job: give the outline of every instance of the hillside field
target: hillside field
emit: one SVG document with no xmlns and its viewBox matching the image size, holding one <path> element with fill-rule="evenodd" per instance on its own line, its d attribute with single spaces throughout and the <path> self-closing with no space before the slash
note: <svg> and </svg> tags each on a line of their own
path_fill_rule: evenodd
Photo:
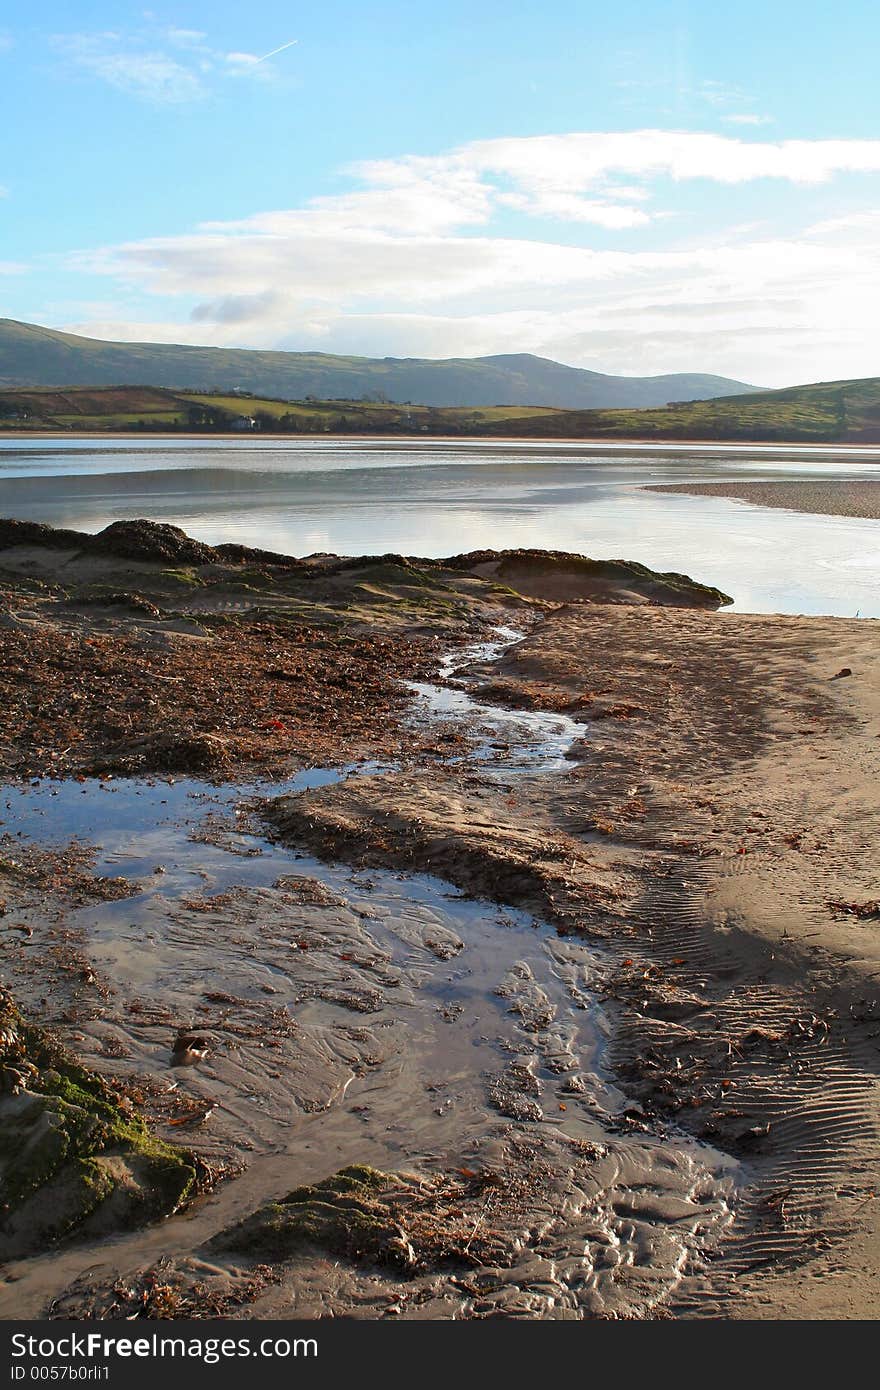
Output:
<svg viewBox="0 0 880 1390">
<path fill-rule="evenodd" d="M 865 443 L 880 442 L 880 378 L 866 378 L 642 409 L 577 411 L 538 406 L 434 407 L 359 400 L 288 400 L 237 393 L 184 392 L 149 386 L 140 387 L 0 389 L 0 431 L 37 432 L 211 433 L 332 434 L 508 436 L 538 438 L 632 439 Z"/>
</svg>

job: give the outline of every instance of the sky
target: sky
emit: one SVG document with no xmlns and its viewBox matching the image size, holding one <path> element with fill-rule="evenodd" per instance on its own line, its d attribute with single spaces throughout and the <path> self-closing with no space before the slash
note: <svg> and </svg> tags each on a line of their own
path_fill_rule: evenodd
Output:
<svg viewBox="0 0 880 1390">
<path fill-rule="evenodd" d="M 525 351 L 613 374 L 709 371 L 768 386 L 880 374 L 880 129 L 876 73 L 880 12 L 870 0 L 736 3 L 473 0 L 289 3 L 280 0 L 214 0 L 143 7 L 104 0 L 6 0 L 0 10 L 0 315 L 97 337 L 392 356 L 448 357 Z"/>
</svg>

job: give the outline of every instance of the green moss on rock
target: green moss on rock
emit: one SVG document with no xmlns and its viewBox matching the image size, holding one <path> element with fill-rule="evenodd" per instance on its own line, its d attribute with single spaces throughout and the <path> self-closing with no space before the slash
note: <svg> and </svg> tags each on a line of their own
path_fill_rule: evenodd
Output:
<svg viewBox="0 0 880 1390">
<path fill-rule="evenodd" d="M 24 1022 L 9 995 L 0 987 L 0 1257 L 25 1253 L 45 1243 L 78 1233 L 98 1233 L 104 1224 L 110 1229 L 128 1228 L 173 1212 L 193 1193 L 197 1180 L 193 1155 L 162 1142 L 108 1085 L 74 1059 L 43 1030 Z"/>
<path fill-rule="evenodd" d="M 395 1183 L 395 1177 L 358 1164 L 344 1169 L 317 1184 L 296 1188 L 280 1201 L 268 1204 L 227 1232 L 223 1232 L 212 1241 L 214 1247 L 268 1260 L 286 1259 L 311 1246 L 358 1262 L 385 1264 L 407 1269 L 415 1263 L 415 1255 L 405 1232 L 381 1199 L 381 1194 Z"/>
</svg>

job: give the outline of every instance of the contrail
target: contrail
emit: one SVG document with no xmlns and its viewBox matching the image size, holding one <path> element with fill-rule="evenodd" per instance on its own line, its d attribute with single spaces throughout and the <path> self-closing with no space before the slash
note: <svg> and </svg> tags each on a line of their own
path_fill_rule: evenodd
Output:
<svg viewBox="0 0 880 1390">
<path fill-rule="evenodd" d="M 298 43 L 297 39 L 283 44 L 270 52 L 255 60 L 254 66 L 282 52 Z"/>
</svg>

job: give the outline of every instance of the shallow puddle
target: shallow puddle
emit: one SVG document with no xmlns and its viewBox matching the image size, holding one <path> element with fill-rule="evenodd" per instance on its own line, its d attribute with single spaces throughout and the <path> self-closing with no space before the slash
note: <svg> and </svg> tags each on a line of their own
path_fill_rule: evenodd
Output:
<svg viewBox="0 0 880 1390">
<path fill-rule="evenodd" d="M 63 844 L 75 836 L 96 848 L 95 872 L 128 879 L 140 889 L 134 896 L 90 905 L 68 915 L 67 925 L 110 995 L 80 1027 L 79 1048 L 106 1046 L 108 1028 L 127 1068 L 166 1066 L 177 1028 L 218 1031 L 211 1057 L 202 1067 L 168 1077 L 173 1086 L 203 1092 L 231 1058 L 249 1051 L 233 1041 L 237 1032 L 251 1032 L 267 1059 L 258 1094 L 247 1084 L 238 1087 L 236 1140 L 253 1148 L 276 1101 L 268 1133 L 302 1107 L 323 1108 L 352 1086 L 354 1060 L 334 1066 L 327 1057 L 297 1075 L 272 1076 L 280 1030 L 256 1014 L 286 1010 L 300 1033 L 314 1029 L 325 1047 L 347 1050 L 332 1035 L 362 1025 L 374 1034 L 363 1046 L 373 1057 L 395 1054 L 394 1070 L 417 1069 L 427 1098 L 394 1117 L 395 1138 L 388 1153 L 414 1158 L 435 1154 L 467 1132 L 464 1111 L 485 1114 L 485 1074 L 498 1069 L 540 1031 L 546 1105 L 557 1114 L 563 1089 L 576 1074 L 587 1089 L 572 1105 L 568 1125 L 589 1112 L 584 1093 L 601 1116 L 621 1099 L 596 1077 L 604 1028 L 590 988 L 597 962 L 586 944 L 563 940 L 522 913 L 466 899 L 448 885 L 431 877 L 329 865 L 255 834 L 240 787 L 211 788 L 188 782 L 93 782 L 8 788 L 0 796 L 6 814 L 0 832 L 15 824 L 20 838 Z M 212 994 L 227 994 L 230 1002 L 211 1003 Z M 455 1095 L 432 1099 L 452 1085 Z M 456 1110 L 452 1124 L 437 1123 Z"/>
<path fill-rule="evenodd" d="M 89 962 L 95 980 L 79 988 L 62 1032 L 83 1059 L 106 1074 L 147 1084 L 170 1137 L 195 1146 L 209 1161 L 247 1165 L 245 1173 L 161 1228 L 20 1263 L 0 1300 L 17 1311 L 35 1313 L 88 1268 L 107 1274 L 164 1255 L 186 1260 L 204 1240 L 290 1187 L 359 1161 L 387 1170 L 451 1171 L 513 1160 L 505 1146 L 514 1135 L 538 1142 L 546 1174 L 547 1221 L 555 1228 L 556 1259 L 580 1260 L 576 1294 L 563 1281 L 550 1300 L 588 1311 L 648 1306 L 676 1282 L 689 1251 L 728 1221 L 734 1166 L 692 1141 L 613 1132 L 626 1100 L 602 1068 L 608 1024 L 594 994 L 603 966 L 594 949 L 511 910 L 468 900 L 439 880 L 384 871 L 354 872 L 270 842 L 254 829 L 242 788 L 181 782 L 67 783 L 4 789 L 4 831 L 58 845 L 77 835 L 96 847 L 95 870 L 137 883 L 136 895 L 69 912 L 62 927 Z M 587 1211 L 564 1196 L 572 1182 L 571 1144 L 596 1152 L 603 1175 Z M 172 1067 L 172 1047 L 179 1029 L 196 1030 L 209 1051 L 198 1066 Z M 347 1277 L 320 1294 L 342 1312 L 357 1295 Z M 595 1280 L 583 1282 L 585 1231 L 602 1254 Z M 34 936 L 18 947 L 24 957 L 50 944 L 33 913 Z M 516 1300 L 522 1291 L 513 1273 L 504 1271 L 496 1291 Z M 345 775 L 326 769 L 310 771 L 301 787 Z M 617 1267 L 639 1267 L 639 1280 L 623 1288 Z M 19 982 L 22 1004 L 35 1004 Z"/>
</svg>

